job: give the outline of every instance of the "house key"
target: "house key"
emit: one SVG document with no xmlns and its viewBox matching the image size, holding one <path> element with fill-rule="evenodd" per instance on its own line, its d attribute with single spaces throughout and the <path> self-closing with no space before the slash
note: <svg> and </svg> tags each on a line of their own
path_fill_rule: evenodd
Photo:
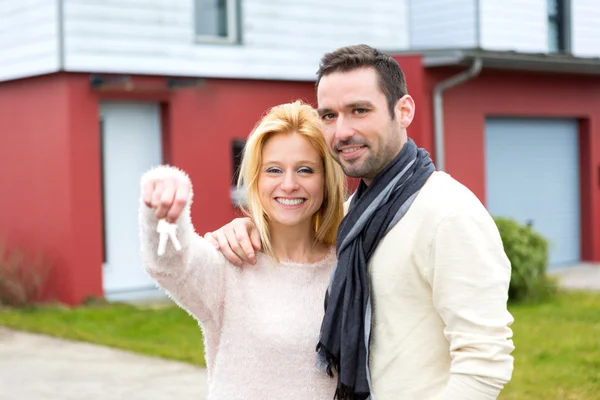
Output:
<svg viewBox="0 0 600 400">
<path fill-rule="evenodd" d="M 157 255 L 161 256 L 165 254 L 167 243 L 170 238 L 176 251 L 181 251 L 181 245 L 176 235 L 177 228 L 176 224 L 167 223 L 166 219 L 159 219 L 157 227 L 157 231 L 160 235 Z"/>
</svg>

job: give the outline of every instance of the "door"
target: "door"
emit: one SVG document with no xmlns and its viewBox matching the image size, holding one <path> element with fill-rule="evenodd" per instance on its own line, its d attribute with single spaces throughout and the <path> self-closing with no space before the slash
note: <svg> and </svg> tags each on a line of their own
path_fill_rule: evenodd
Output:
<svg viewBox="0 0 600 400">
<path fill-rule="evenodd" d="M 578 126 L 576 120 L 558 119 L 518 119 L 491 118 L 486 121 L 486 191 L 487 207 L 492 215 L 514 218 L 521 223 L 531 223 L 535 229 L 549 240 L 549 265 L 553 267 L 572 264 L 580 261 L 580 192 Z"/>
<path fill-rule="evenodd" d="M 138 215 L 140 192 L 140 179 L 143 173 L 152 167 L 161 163 L 162 157 L 160 111 L 159 105 L 154 103 L 105 102 L 100 105 L 100 114 L 102 153 L 104 232 L 104 243 L 103 287 L 106 297 L 111 300 L 133 299 L 156 295 L 158 293 L 153 282 L 144 271 L 139 253 L 140 247 L 138 229 Z"/>
</svg>

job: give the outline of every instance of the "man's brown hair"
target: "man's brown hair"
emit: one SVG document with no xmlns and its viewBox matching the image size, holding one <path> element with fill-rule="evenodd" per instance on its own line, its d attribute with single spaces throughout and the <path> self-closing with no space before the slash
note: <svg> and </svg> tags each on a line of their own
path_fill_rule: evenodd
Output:
<svg viewBox="0 0 600 400">
<path fill-rule="evenodd" d="M 321 59 L 317 75 L 316 86 L 317 90 L 322 77 L 337 72 L 348 72 L 363 68 L 374 68 L 378 74 L 379 88 L 385 96 L 387 101 L 390 115 L 393 120 L 395 116 L 395 106 L 398 100 L 408 93 L 404 74 L 398 63 L 389 55 L 381 51 L 367 45 L 362 44 L 350 46 L 340 48 L 332 52 L 326 53 Z"/>
</svg>

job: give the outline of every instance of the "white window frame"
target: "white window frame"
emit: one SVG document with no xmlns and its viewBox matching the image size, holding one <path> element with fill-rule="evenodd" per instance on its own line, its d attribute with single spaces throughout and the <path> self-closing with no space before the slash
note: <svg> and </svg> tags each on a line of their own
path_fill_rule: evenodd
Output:
<svg viewBox="0 0 600 400">
<path fill-rule="evenodd" d="M 240 19 L 240 7 L 239 0 L 226 0 L 226 14 L 227 31 L 228 35 L 225 37 L 214 35 L 205 35 L 197 33 L 197 25 L 196 10 L 199 0 L 194 0 L 194 31 L 196 42 L 201 43 L 228 44 L 236 44 L 240 42 L 239 35 Z"/>
</svg>

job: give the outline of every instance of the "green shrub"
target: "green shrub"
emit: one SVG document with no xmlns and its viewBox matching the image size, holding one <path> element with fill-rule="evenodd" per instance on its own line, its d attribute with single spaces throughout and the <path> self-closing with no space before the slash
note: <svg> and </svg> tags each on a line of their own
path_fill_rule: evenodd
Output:
<svg viewBox="0 0 600 400">
<path fill-rule="evenodd" d="M 503 242 L 505 251 L 511 263 L 512 269 L 509 291 L 509 300 L 513 302 L 538 301 L 548 297 L 556 291 L 556 283 L 547 275 L 548 253 L 548 241 L 530 226 L 521 224 L 514 220 L 500 217 L 494 217 Z"/>
</svg>

